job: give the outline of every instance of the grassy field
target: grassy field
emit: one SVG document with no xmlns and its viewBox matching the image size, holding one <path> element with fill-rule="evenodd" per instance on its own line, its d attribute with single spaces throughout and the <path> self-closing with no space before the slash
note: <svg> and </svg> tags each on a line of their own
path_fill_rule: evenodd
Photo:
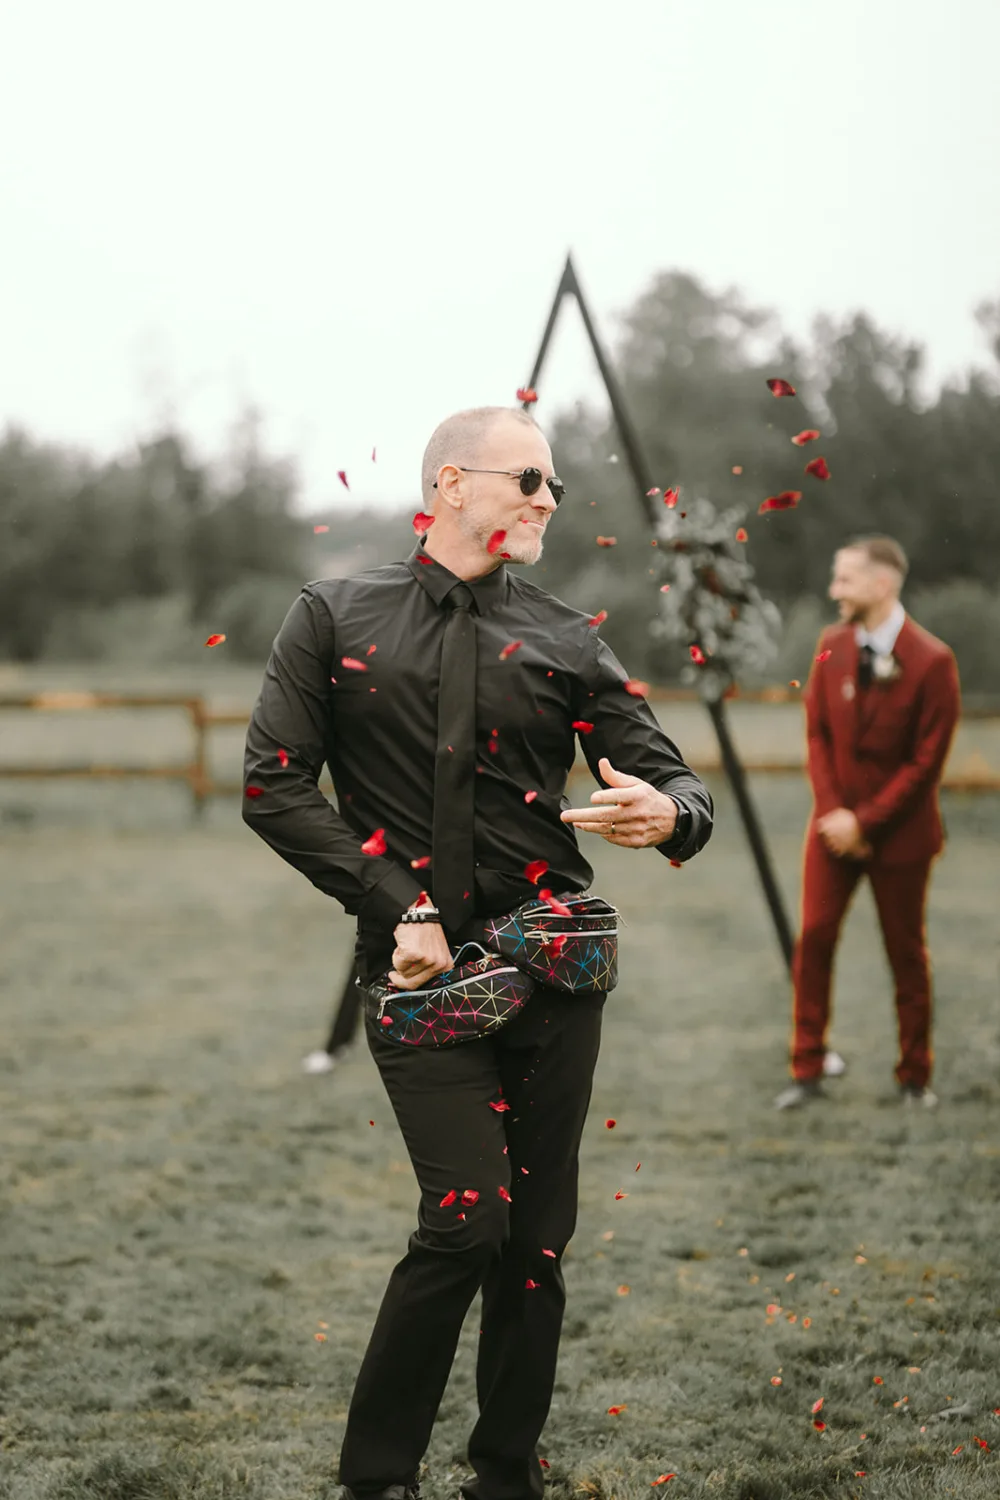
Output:
<svg viewBox="0 0 1000 1500">
<path fill-rule="evenodd" d="M 320 1041 L 353 939 L 349 920 L 242 828 L 235 802 L 217 802 L 202 828 L 190 828 L 178 789 L 63 787 L 6 789 L 0 833 L 0 984 L 3 1002 L 0 1123 L 0 1494 L 8 1500 L 315 1500 L 336 1495 L 335 1462 L 354 1375 L 388 1274 L 412 1228 L 416 1191 L 373 1064 L 361 1046 L 331 1078 L 302 1078 L 298 1058 Z M 727 793 L 718 784 L 719 828 L 706 853 L 685 869 L 588 839 L 600 891 L 620 903 L 629 922 L 584 1144 L 580 1224 L 566 1263 L 570 1299 L 555 1403 L 542 1446 L 553 1496 L 624 1500 L 661 1495 L 738 1500 L 838 1497 L 998 1496 L 1000 1444 L 1000 1304 L 996 1207 L 1000 1176 L 1000 1030 L 997 1009 L 996 797 L 947 799 L 951 844 L 934 877 L 931 929 L 937 980 L 938 1114 L 903 1112 L 892 1091 L 893 1027 L 888 977 L 867 892 L 851 917 L 839 980 L 834 1040 L 852 1064 L 828 1105 L 800 1115 L 775 1115 L 769 1101 L 784 1080 L 788 987 Z M 455 1500 L 474 1411 L 472 1315 L 426 1463 L 429 1500 Z M 755 786 L 788 897 L 794 902 L 805 789 L 794 776 Z"/>
</svg>

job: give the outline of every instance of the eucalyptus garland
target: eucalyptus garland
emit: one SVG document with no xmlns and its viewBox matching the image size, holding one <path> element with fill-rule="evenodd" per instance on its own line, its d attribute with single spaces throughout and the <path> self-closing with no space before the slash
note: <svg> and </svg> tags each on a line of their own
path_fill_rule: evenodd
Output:
<svg viewBox="0 0 1000 1500">
<path fill-rule="evenodd" d="M 747 560 L 742 522 L 746 513 L 738 507 L 719 512 L 709 500 L 701 498 L 685 504 L 685 512 L 665 508 L 657 523 L 657 549 L 661 613 L 650 629 L 656 637 L 686 646 L 690 659 L 681 673 L 683 682 L 696 684 L 706 701 L 719 698 L 732 686 L 752 674 L 761 674 L 776 655 L 781 624 L 780 610 L 756 586 L 752 564 Z"/>
</svg>

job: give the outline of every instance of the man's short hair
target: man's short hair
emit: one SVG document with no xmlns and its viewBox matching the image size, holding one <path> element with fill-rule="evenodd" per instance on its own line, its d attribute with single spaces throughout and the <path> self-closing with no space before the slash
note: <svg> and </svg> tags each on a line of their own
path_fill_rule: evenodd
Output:
<svg viewBox="0 0 1000 1500">
<path fill-rule="evenodd" d="M 899 574 L 901 581 L 905 581 L 909 568 L 908 559 L 901 545 L 893 538 L 883 535 L 866 535 L 850 539 L 840 550 L 858 550 L 865 554 L 870 564 L 887 567 L 894 570 Z"/>
<path fill-rule="evenodd" d="M 433 487 L 441 467 L 447 463 L 475 467 L 485 437 L 494 424 L 502 417 L 510 417 L 530 427 L 537 428 L 534 419 L 521 409 L 498 406 L 486 406 L 460 411 L 443 420 L 433 432 L 425 450 L 422 466 L 422 493 L 425 506 L 430 506 L 436 493 Z"/>
</svg>

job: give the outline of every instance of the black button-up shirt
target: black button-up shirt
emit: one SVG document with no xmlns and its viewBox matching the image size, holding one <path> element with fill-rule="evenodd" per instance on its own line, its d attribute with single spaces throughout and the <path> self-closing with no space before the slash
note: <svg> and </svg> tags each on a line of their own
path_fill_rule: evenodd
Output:
<svg viewBox="0 0 1000 1500">
<path fill-rule="evenodd" d="M 438 676 L 447 609 L 442 602 L 458 578 L 418 546 L 408 559 L 349 577 L 306 584 L 277 635 L 247 732 L 243 819 L 279 854 L 366 925 L 393 930 L 402 912 L 430 885 L 429 870 L 411 863 L 431 855 Z M 578 735 L 595 779 L 600 756 L 673 797 L 684 814 L 682 830 L 656 849 L 679 861 L 693 856 L 711 836 L 713 806 L 708 792 L 661 729 L 646 701 L 625 691 L 626 671 L 584 615 L 502 564 L 483 578 L 467 580 L 478 609 L 475 838 L 475 917 L 503 913 L 538 892 L 523 872 L 530 861 L 547 861 L 543 883 L 556 891 L 586 891 L 594 878 L 571 824 L 559 821 Z M 324 761 L 329 766 L 339 807 L 330 804 L 317 785 Z M 364 853 L 361 844 L 384 829 L 385 853 Z M 502 649 L 516 640 L 522 644 L 503 660 Z"/>
</svg>

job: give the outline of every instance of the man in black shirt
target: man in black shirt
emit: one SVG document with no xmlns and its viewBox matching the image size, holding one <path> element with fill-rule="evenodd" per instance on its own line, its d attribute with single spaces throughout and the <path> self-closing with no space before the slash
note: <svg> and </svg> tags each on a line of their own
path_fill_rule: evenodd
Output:
<svg viewBox="0 0 1000 1500">
<path fill-rule="evenodd" d="M 244 818 L 266 842 L 359 920 L 356 959 L 364 984 L 390 969 L 394 984 L 413 990 L 452 968 L 452 951 L 482 930 L 482 918 L 503 914 L 538 893 L 528 866 L 545 861 L 545 884 L 557 893 L 587 891 L 594 873 L 577 845 L 577 828 L 627 848 L 651 847 L 680 862 L 694 855 L 711 836 L 712 802 L 585 614 L 569 607 L 505 565 L 535 563 L 562 492 L 546 440 L 532 419 L 516 409 L 480 408 L 448 418 L 433 434 L 423 461 L 424 532 L 407 561 L 304 586 L 275 640 L 246 741 Z M 393 1105 L 421 1190 L 417 1229 L 390 1280 L 352 1398 L 340 1461 L 340 1480 L 356 1500 L 411 1500 L 467 1309 L 480 1289 L 484 1303 L 476 1373 L 480 1414 L 467 1450 L 477 1477 L 462 1487 L 466 1500 L 537 1500 L 544 1488 L 536 1444 L 549 1411 L 565 1294 L 560 1262 L 576 1220 L 577 1156 L 597 1058 L 604 994 L 576 995 L 538 986 L 521 1012 L 502 1030 L 450 1048 L 405 1048 L 367 1027 L 369 1045 Z M 474 873 L 461 918 L 410 924 L 399 920 L 433 888 L 432 841 L 442 647 L 452 591 L 473 614 L 477 663 L 475 681 Z M 586 808 L 573 808 L 564 794 L 578 735 L 600 789 Z M 339 801 L 335 810 L 316 785 L 326 761 Z"/>
</svg>

